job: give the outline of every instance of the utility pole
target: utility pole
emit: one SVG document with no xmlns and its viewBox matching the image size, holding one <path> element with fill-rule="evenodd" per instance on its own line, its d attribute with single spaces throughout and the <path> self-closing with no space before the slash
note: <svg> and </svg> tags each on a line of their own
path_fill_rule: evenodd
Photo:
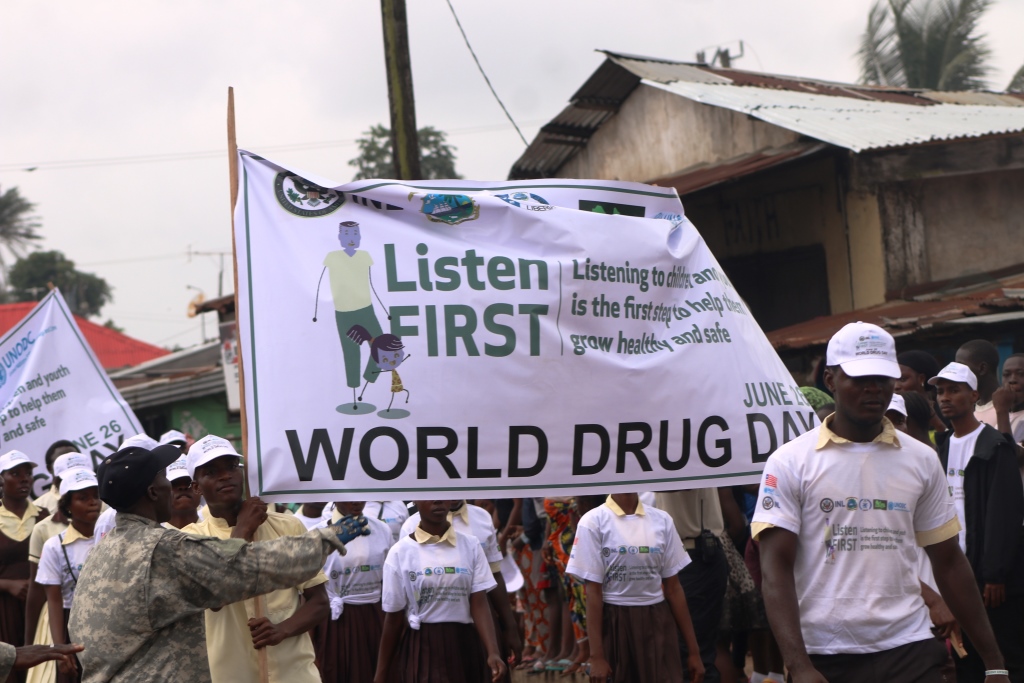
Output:
<svg viewBox="0 0 1024 683">
<path fill-rule="evenodd" d="M 391 128 L 392 153 L 397 180 L 417 180 L 421 178 L 420 159 L 409 48 L 405 0 L 381 0 L 386 68 L 387 74 Z"/>
</svg>

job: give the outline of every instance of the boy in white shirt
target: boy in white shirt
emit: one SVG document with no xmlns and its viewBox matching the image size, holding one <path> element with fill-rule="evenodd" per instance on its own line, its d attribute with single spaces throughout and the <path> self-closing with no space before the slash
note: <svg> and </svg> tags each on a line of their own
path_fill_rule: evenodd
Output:
<svg viewBox="0 0 1024 683">
<path fill-rule="evenodd" d="M 893 337 L 875 325 L 851 322 L 834 335 L 827 348 L 825 384 L 835 397 L 835 412 L 822 425 L 779 447 L 766 463 L 752 526 L 753 537 L 760 539 L 765 608 L 794 683 L 836 683 L 891 682 L 938 683 L 946 649 L 931 635 L 928 609 L 923 602 L 912 542 L 927 549 L 941 594 L 986 663 L 986 683 L 1009 682 L 968 563 L 957 542 L 958 522 L 943 470 L 931 449 L 899 434 L 885 417 L 899 372 Z"/>
</svg>

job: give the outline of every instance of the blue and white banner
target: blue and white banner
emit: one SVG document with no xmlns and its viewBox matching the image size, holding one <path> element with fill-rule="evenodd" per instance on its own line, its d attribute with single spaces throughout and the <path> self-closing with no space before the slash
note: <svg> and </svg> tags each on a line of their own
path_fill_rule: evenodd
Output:
<svg viewBox="0 0 1024 683">
<path fill-rule="evenodd" d="M 633 183 L 558 179 L 512 182 L 371 180 L 338 185 L 241 151 L 239 196 L 235 218 L 240 346 L 244 376 L 251 491 L 270 500 L 311 501 L 408 499 L 420 495 L 491 498 L 634 490 L 661 490 L 757 482 L 768 452 L 817 424 L 813 412 L 671 190 Z"/>
<path fill-rule="evenodd" d="M 35 308 L 0 340 L 0 453 L 18 449 L 37 463 L 33 494 L 39 496 L 50 482 L 43 457 L 50 444 L 62 439 L 74 442 L 82 454 L 92 454 L 94 465 L 118 448 L 124 438 L 142 431 L 135 415 L 113 385 L 86 341 L 59 291 L 53 290 L 43 298 Z"/>
</svg>

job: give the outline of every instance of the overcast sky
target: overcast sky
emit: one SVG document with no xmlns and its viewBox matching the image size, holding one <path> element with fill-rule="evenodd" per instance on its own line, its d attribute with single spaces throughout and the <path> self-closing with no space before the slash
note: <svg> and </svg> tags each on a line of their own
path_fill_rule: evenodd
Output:
<svg viewBox="0 0 1024 683">
<path fill-rule="evenodd" d="M 219 256 L 186 254 L 231 250 L 225 120 L 227 86 L 235 87 L 239 146 L 342 183 L 351 179 L 355 139 L 372 124 L 388 122 L 379 4 L 370 0 L 322 3 L 245 1 L 93 2 L 5 3 L 0 32 L 0 189 L 16 186 L 36 205 L 46 249 L 60 249 L 82 269 L 100 274 L 114 287 L 114 301 L 101 312 L 134 336 L 158 345 L 190 345 L 201 341 L 201 321 L 185 317 L 196 286 L 208 297 L 217 296 Z M 669 59 L 692 60 L 696 50 L 745 41 L 747 52 L 736 68 L 850 81 L 857 79 L 856 49 L 872 0 L 554 0 L 518 0 L 513 3 L 452 0 L 485 70 L 529 140 L 603 60 L 596 48 Z M 524 148 L 487 89 L 461 39 L 445 0 L 409 0 L 410 38 L 418 121 L 449 132 L 463 177 L 482 180 L 502 179 Z M 997 1 L 982 24 L 993 52 L 991 86 L 1001 90 L 1024 60 L 1024 1 Z M 231 258 L 227 254 L 224 293 L 232 292 Z M 216 336 L 216 320 L 207 320 L 207 337 Z"/>
</svg>

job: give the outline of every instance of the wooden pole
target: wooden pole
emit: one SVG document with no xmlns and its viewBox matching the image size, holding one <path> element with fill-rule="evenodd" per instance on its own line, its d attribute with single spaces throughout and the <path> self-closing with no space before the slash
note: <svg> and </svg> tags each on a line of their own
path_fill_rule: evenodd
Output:
<svg viewBox="0 0 1024 683">
<path fill-rule="evenodd" d="M 234 279 L 235 313 L 236 317 L 235 328 L 236 340 L 240 340 L 238 325 L 238 262 L 235 238 L 235 211 L 238 195 L 239 176 L 233 87 L 228 87 L 227 124 L 230 186 L 230 198 Z M 247 450 L 248 439 L 244 376 L 241 352 L 238 356 L 239 369 L 240 417 L 242 446 L 241 450 L 244 466 L 244 489 L 246 497 L 250 496 Z M 257 650 L 260 683 L 269 683 L 269 668 L 267 647 Z M 255 618 L 260 619 L 266 615 L 265 596 L 256 596 L 254 603 Z"/>
<path fill-rule="evenodd" d="M 386 68 L 388 86 L 392 148 L 396 179 L 403 180 L 421 180 L 420 158 L 409 48 L 405 0 L 381 0 Z"/>
</svg>

